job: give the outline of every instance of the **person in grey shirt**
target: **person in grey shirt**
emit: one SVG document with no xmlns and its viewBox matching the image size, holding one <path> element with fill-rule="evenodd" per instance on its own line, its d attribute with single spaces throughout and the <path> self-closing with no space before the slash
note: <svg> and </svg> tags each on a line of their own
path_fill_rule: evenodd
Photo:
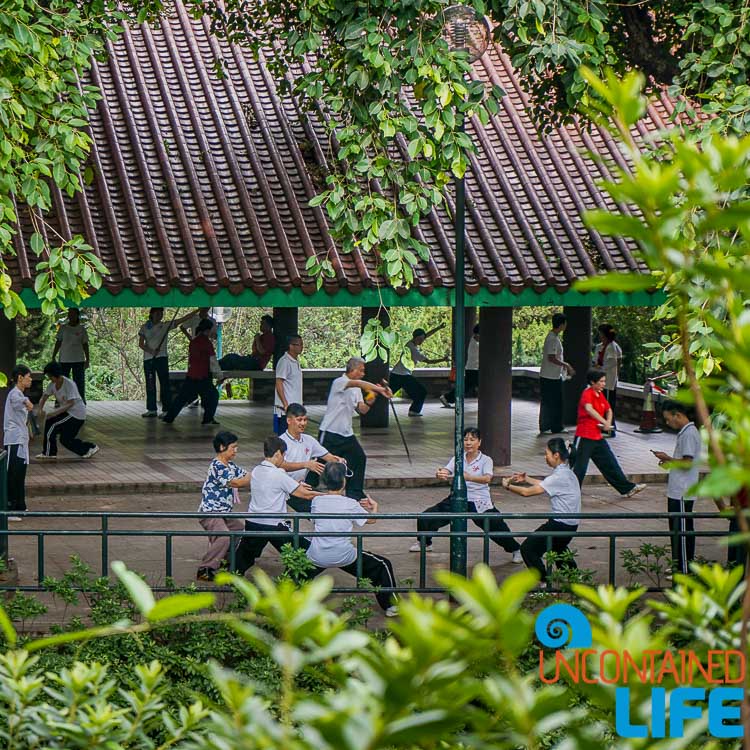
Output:
<svg viewBox="0 0 750 750">
<path fill-rule="evenodd" d="M 546 493 L 550 499 L 552 514 L 561 514 L 560 518 L 552 518 L 541 525 L 523 543 L 520 550 L 525 564 L 539 572 L 542 581 L 546 581 L 547 573 L 543 558 L 548 549 L 558 554 L 567 549 L 578 528 L 578 519 L 567 514 L 581 513 L 581 491 L 578 479 L 568 465 L 569 452 L 564 440 L 560 438 L 553 438 L 548 441 L 545 451 L 546 464 L 553 469 L 552 473 L 542 480 L 530 477 L 525 473 L 517 473 L 502 480 L 503 487 L 516 494 L 526 497 L 534 496 Z M 576 561 L 572 557 L 566 561 L 557 560 L 557 567 L 577 568 Z M 543 532 L 565 532 L 554 536 L 547 536 Z"/>
<path fill-rule="evenodd" d="M 22 512 L 27 510 L 25 499 L 25 482 L 27 467 L 29 463 L 29 434 L 27 424 L 28 414 L 33 410 L 33 405 L 23 392 L 31 386 L 32 381 L 31 370 L 26 366 L 19 364 L 11 372 L 11 383 L 13 384 L 6 397 L 3 416 L 4 446 L 7 453 L 7 476 L 8 510 Z M 21 521 L 19 516 L 9 516 L 9 521 Z"/>
</svg>

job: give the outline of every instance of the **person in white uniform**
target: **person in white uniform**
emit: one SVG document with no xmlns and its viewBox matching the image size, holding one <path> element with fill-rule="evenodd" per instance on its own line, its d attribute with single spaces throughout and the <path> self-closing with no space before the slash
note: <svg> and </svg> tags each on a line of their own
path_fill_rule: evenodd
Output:
<svg viewBox="0 0 750 750">
<path fill-rule="evenodd" d="M 339 568 L 357 578 L 357 551 L 349 535 L 356 526 L 375 523 L 375 519 L 368 517 L 368 512 L 377 513 L 378 504 L 369 497 L 358 501 L 346 495 L 346 467 L 340 463 L 328 463 L 323 473 L 323 481 L 328 491 L 312 499 L 314 531 L 321 536 L 312 536 L 306 555 L 315 567 L 307 574 L 310 579 L 330 568 Z M 374 596 L 387 617 L 397 616 L 398 610 L 393 590 L 397 586 L 392 564 L 388 558 L 363 549 L 361 563 L 362 578 L 368 579 L 377 590 Z M 355 518 L 324 518 L 319 516 L 325 514 L 353 514 Z M 332 532 L 335 536 L 324 536 Z"/>
<path fill-rule="evenodd" d="M 669 470 L 667 489 L 667 509 L 669 514 L 682 513 L 692 514 L 696 497 L 688 492 L 699 481 L 699 468 L 702 452 L 702 441 L 700 433 L 685 405 L 675 400 L 668 400 L 663 404 L 662 411 L 666 424 L 678 433 L 672 457 L 663 451 L 652 451 L 659 460 L 659 466 L 669 463 L 673 464 Z M 696 537 L 687 533 L 694 531 L 694 522 L 691 516 L 670 516 L 669 525 L 672 535 L 670 540 L 674 570 L 681 573 L 689 573 L 689 564 L 695 559 Z"/>
<path fill-rule="evenodd" d="M 275 369 L 274 418 L 274 433 L 281 435 L 287 430 L 287 418 L 286 413 L 290 404 L 303 404 L 303 376 L 300 364 L 298 359 L 304 348 L 302 337 L 297 334 L 290 334 L 287 339 L 287 351 L 280 357 Z"/>
<path fill-rule="evenodd" d="M 62 365 L 64 377 L 72 377 L 85 404 L 86 401 L 85 394 L 85 372 L 90 364 L 89 343 L 86 329 L 80 322 L 80 312 L 78 308 L 68 308 L 68 323 L 61 325 L 58 330 L 52 356 L 52 360 L 57 360 L 59 351 L 59 360 Z"/>
<path fill-rule="evenodd" d="M 464 392 L 465 396 L 473 395 L 477 391 L 479 383 L 479 339 L 480 329 L 479 325 L 475 325 L 473 329 L 473 333 L 468 345 L 465 367 L 465 371 Z M 456 393 L 455 384 L 451 390 L 440 396 L 440 400 L 444 407 L 450 408 L 454 406 Z"/>
<path fill-rule="evenodd" d="M 357 500 L 365 498 L 364 483 L 366 465 L 366 456 L 353 431 L 352 417 L 356 413 L 362 415 L 367 413 L 378 395 L 391 400 L 393 393 L 389 387 L 376 385 L 362 379 L 365 372 L 365 361 L 357 356 L 348 360 L 345 373 L 333 381 L 329 393 L 325 414 L 320 427 L 319 441 L 326 449 L 346 462 L 352 475 L 348 484 L 350 496 Z M 363 390 L 368 391 L 367 398 L 362 395 Z"/>
<path fill-rule="evenodd" d="M 544 562 L 544 556 L 548 550 L 560 554 L 567 549 L 578 528 L 579 519 L 567 514 L 581 513 L 581 490 L 577 477 L 568 464 L 569 454 L 565 441 L 561 438 L 554 438 L 548 441 L 545 451 L 545 462 L 553 469 L 552 473 L 542 480 L 530 477 L 525 473 L 516 473 L 502 480 L 503 487 L 516 494 L 526 497 L 534 496 L 546 493 L 549 497 L 552 513 L 562 516 L 551 519 L 542 524 L 521 544 L 521 554 L 527 567 L 538 571 L 542 582 L 546 580 L 547 572 Z M 572 556 L 569 560 L 557 561 L 557 567 L 578 568 Z M 544 534 L 555 531 L 558 535 Z"/>
<path fill-rule="evenodd" d="M 563 424 L 563 374 L 570 376 L 575 374 L 574 368 L 564 360 L 564 354 L 561 335 L 567 328 L 567 317 L 561 313 L 552 315 L 552 329 L 548 334 L 543 345 L 542 360 L 540 368 L 540 400 L 539 423 L 539 437 L 547 432 L 556 433 L 561 433 L 565 432 Z"/>
<path fill-rule="evenodd" d="M 617 385 L 623 357 L 622 349 L 616 340 L 617 333 L 613 326 L 605 323 L 598 326 L 600 342 L 594 350 L 593 368 L 604 372 L 606 376 L 605 396 L 613 412 L 612 428 L 606 437 L 615 437 L 616 431 L 615 417 L 617 397 Z"/>
<path fill-rule="evenodd" d="M 45 367 L 43 372 L 51 381 L 40 401 L 39 410 L 43 411 L 45 403 L 50 397 L 54 397 L 57 405 L 55 409 L 47 414 L 44 427 L 43 452 L 36 458 L 56 458 L 58 437 L 64 447 L 82 458 L 90 458 L 99 451 L 99 447 L 93 443 L 81 440 L 77 436 L 86 419 L 86 407 L 74 382 L 63 375 L 60 363 L 52 362 Z"/>
<path fill-rule="evenodd" d="M 472 519 L 474 524 L 484 529 L 486 524 L 489 531 L 495 533 L 511 531 L 492 501 L 489 486 L 493 476 L 493 460 L 481 452 L 481 433 L 477 428 L 469 427 L 463 431 L 464 443 L 464 475 L 467 487 L 468 512 L 487 514 L 490 519 Z M 419 517 L 417 527 L 419 538 L 424 538 L 424 547 L 427 552 L 432 552 L 432 538 L 430 532 L 434 532 L 450 523 L 449 519 L 436 517 L 432 514 L 451 513 L 451 495 L 427 509 Z M 520 545 L 512 536 L 491 536 L 492 541 L 512 554 L 512 563 L 521 564 Z M 436 473 L 437 478 L 447 482 L 451 482 L 455 469 L 455 459 L 451 458 L 447 465 L 438 469 Z M 418 541 L 410 547 L 410 552 L 420 552 L 422 542 Z"/>
<path fill-rule="evenodd" d="M 33 403 L 26 397 L 25 392 L 32 384 L 31 369 L 19 363 L 12 371 L 10 381 L 12 385 L 7 394 L 3 414 L 4 447 L 7 453 L 7 495 L 9 511 L 23 512 L 27 510 L 25 495 L 25 483 L 27 468 L 29 461 L 29 433 L 27 425 L 28 414 L 33 410 Z M 22 520 L 17 516 L 9 516 L 8 520 L 15 521 Z"/>
<path fill-rule="evenodd" d="M 287 446 L 282 467 L 296 481 L 305 483 L 314 488 L 316 487 L 327 462 L 341 462 L 340 458 L 332 454 L 317 440 L 305 432 L 308 421 L 307 411 L 303 405 L 296 403 L 290 403 L 286 411 L 287 430 L 280 436 Z M 298 512 L 310 512 L 311 501 L 292 495 L 287 504 Z"/>
<path fill-rule="evenodd" d="M 287 446 L 282 439 L 274 435 L 267 438 L 264 442 L 264 461 L 252 470 L 250 481 L 250 501 L 247 512 L 253 518 L 245 521 L 245 531 L 253 532 L 252 536 L 245 536 L 237 548 L 235 558 L 236 573 L 243 575 L 253 565 L 268 543 L 280 551 L 283 545 L 295 542 L 288 523 L 274 515 L 288 513 L 287 504 L 292 493 L 304 500 L 310 500 L 319 494 L 306 485 L 292 478 L 282 467 Z M 307 549 L 310 541 L 300 536 L 298 541 L 300 548 Z M 256 514 L 271 514 L 263 516 Z"/>
</svg>

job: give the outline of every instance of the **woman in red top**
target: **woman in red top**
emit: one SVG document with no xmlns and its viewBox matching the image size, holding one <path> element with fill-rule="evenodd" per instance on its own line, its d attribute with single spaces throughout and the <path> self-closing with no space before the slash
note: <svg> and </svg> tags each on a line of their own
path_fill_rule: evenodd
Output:
<svg viewBox="0 0 750 750">
<path fill-rule="evenodd" d="M 585 477 L 589 461 L 592 460 L 609 484 L 625 497 L 631 497 L 645 489 L 646 484 L 635 484 L 626 477 L 607 441 L 603 439 L 602 433 L 610 430 L 612 426 L 613 412 L 603 392 L 606 385 L 606 374 L 598 370 L 592 370 L 587 375 L 588 387 L 584 390 L 578 405 L 577 422 L 575 437 L 575 459 L 573 469 L 581 485 Z"/>
</svg>

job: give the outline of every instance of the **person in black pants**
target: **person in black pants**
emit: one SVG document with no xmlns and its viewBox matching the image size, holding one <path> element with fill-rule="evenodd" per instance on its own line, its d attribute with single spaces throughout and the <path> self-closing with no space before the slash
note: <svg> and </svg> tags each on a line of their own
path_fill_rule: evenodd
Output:
<svg viewBox="0 0 750 750">
<path fill-rule="evenodd" d="M 63 376 L 72 378 L 76 385 L 83 401 L 86 402 L 85 387 L 85 372 L 90 363 L 89 344 L 86 328 L 80 323 L 80 311 L 76 308 L 68 308 L 68 323 L 61 325 L 58 331 L 52 355 L 52 360 L 57 360 L 59 356 Z"/>
<path fill-rule="evenodd" d="M 563 418 L 563 376 L 565 372 L 569 377 L 575 374 L 573 367 L 565 361 L 561 335 L 567 328 L 567 318 L 564 314 L 558 313 L 552 316 L 552 329 L 548 334 L 543 345 L 542 360 L 540 368 L 540 381 L 539 437 L 547 432 L 556 433 L 564 433 Z"/>
<path fill-rule="evenodd" d="M 593 460 L 595 464 L 609 484 L 615 488 L 622 496 L 629 498 L 645 489 L 646 484 L 635 484 L 626 477 L 608 443 L 603 437 L 602 432 L 608 432 L 612 426 L 612 410 L 603 393 L 606 382 L 606 376 L 602 371 L 592 370 L 587 375 L 588 386 L 583 392 L 578 406 L 577 423 L 574 446 L 575 450 L 573 469 L 581 485 L 586 475 L 589 461 Z"/>
<path fill-rule="evenodd" d="M 99 447 L 93 443 L 81 440 L 77 436 L 86 419 L 86 408 L 75 384 L 72 380 L 62 375 L 62 366 L 56 362 L 51 362 L 44 369 L 44 374 L 50 378 L 51 382 L 41 399 L 39 406 L 40 412 L 51 395 L 55 397 L 57 408 L 48 414 L 45 421 L 43 451 L 37 458 L 57 458 L 57 438 L 64 447 L 83 458 L 90 458 L 99 451 Z"/>
<path fill-rule="evenodd" d="M 25 483 L 27 467 L 29 460 L 29 434 L 27 426 L 28 414 L 34 409 L 31 402 L 24 393 L 32 384 L 31 370 L 23 365 L 18 365 L 12 371 L 10 381 L 11 387 L 6 396 L 3 417 L 4 447 L 7 452 L 7 495 L 9 511 L 23 512 L 27 510 L 25 498 Z M 8 520 L 21 521 L 20 517 L 10 515 Z"/>
<path fill-rule="evenodd" d="M 281 467 L 284 462 L 286 443 L 274 434 L 264 441 L 264 461 L 253 469 L 250 482 L 251 494 L 248 512 L 251 516 L 255 514 L 254 520 L 245 520 L 245 531 L 253 533 L 243 537 L 235 552 L 235 568 L 238 574 L 243 575 L 252 566 L 269 543 L 280 552 L 285 543 L 294 544 L 294 538 L 287 522 L 272 516 L 288 513 L 287 505 L 290 495 L 309 500 L 321 494 L 312 490 L 309 486 L 290 477 Z M 307 549 L 311 543 L 304 537 L 298 536 L 299 548 Z"/>
<path fill-rule="evenodd" d="M 517 473 L 508 478 L 504 478 L 502 482 L 504 488 L 523 497 L 530 497 L 546 493 L 549 497 L 552 513 L 559 514 L 564 517 L 549 519 L 537 528 L 521 545 L 521 554 L 527 567 L 539 571 L 541 581 L 546 581 L 547 572 L 544 562 L 544 555 L 549 551 L 560 553 L 567 549 L 578 528 L 578 519 L 567 515 L 581 512 L 581 489 L 577 478 L 568 465 L 569 451 L 563 439 L 554 438 L 548 441 L 545 451 L 545 461 L 553 470 L 551 474 L 542 480 L 530 477 L 525 473 Z M 557 567 L 578 568 L 575 559 L 557 560 Z M 563 532 L 563 535 L 554 535 L 544 532 Z"/>
<path fill-rule="evenodd" d="M 489 486 L 493 476 L 494 468 L 492 458 L 480 452 L 481 434 L 477 428 L 469 427 L 464 430 L 464 474 L 467 484 L 468 512 L 488 514 L 488 520 L 480 519 L 472 519 L 474 523 L 482 529 L 486 527 L 490 533 L 510 532 L 511 531 L 492 501 Z M 432 552 L 432 538 L 429 532 L 433 532 L 449 524 L 451 520 L 444 518 L 436 518 L 430 514 L 451 513 L 451 495 L 422 512 L 418 520 L 417 527 L 419 538 L 424 538 L 424 547 L 427 552 Z M 492 541 L 513 555 L 512 563 L 521 564 L 520 546 L 514 538 L 509 536 L 491 536 Z M 451 458 L 447 465 L 438 469 L 436 475 L 438 479 L 450 482 L 454 473 L 455 459 Z M 418 541 L 410 547 L 410 552 L 420 552 L 422 544 Z"/>
</svg>

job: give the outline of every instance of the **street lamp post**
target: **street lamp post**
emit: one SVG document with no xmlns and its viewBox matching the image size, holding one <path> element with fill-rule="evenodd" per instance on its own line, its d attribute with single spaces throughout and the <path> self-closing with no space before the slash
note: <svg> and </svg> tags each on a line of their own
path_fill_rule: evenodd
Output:
<svg viewBox="0 0 750 750">
<path fill-rule="evenodd" d="M 466 513 L 468 509 L 466 481 L 464 475 L 463 431 L 464 425 L 465 356 L 465 182 L 463 175 L 455 179 L 455 210 L 456 258 L 454 320 L 455 415 L 454 438 L 455 463 L 451 494 L 450 509 L 452 513 Z M 486 19 L 469 6 L 455 5 L 444 10 L 443 36 L 451 51 L 464 52 L 469 62 L 473 63 L 483 55 L 489 45 L 490 29 Z M 450 554 L 450 571 L 463 575 L 467 574 L 467 540 L 465 535 L 467 527 L 466 518 L 456 518 L 451 521 Z M 456 112 L 461 133 L 465 128 L 464 113 Z"/>
</svg>

